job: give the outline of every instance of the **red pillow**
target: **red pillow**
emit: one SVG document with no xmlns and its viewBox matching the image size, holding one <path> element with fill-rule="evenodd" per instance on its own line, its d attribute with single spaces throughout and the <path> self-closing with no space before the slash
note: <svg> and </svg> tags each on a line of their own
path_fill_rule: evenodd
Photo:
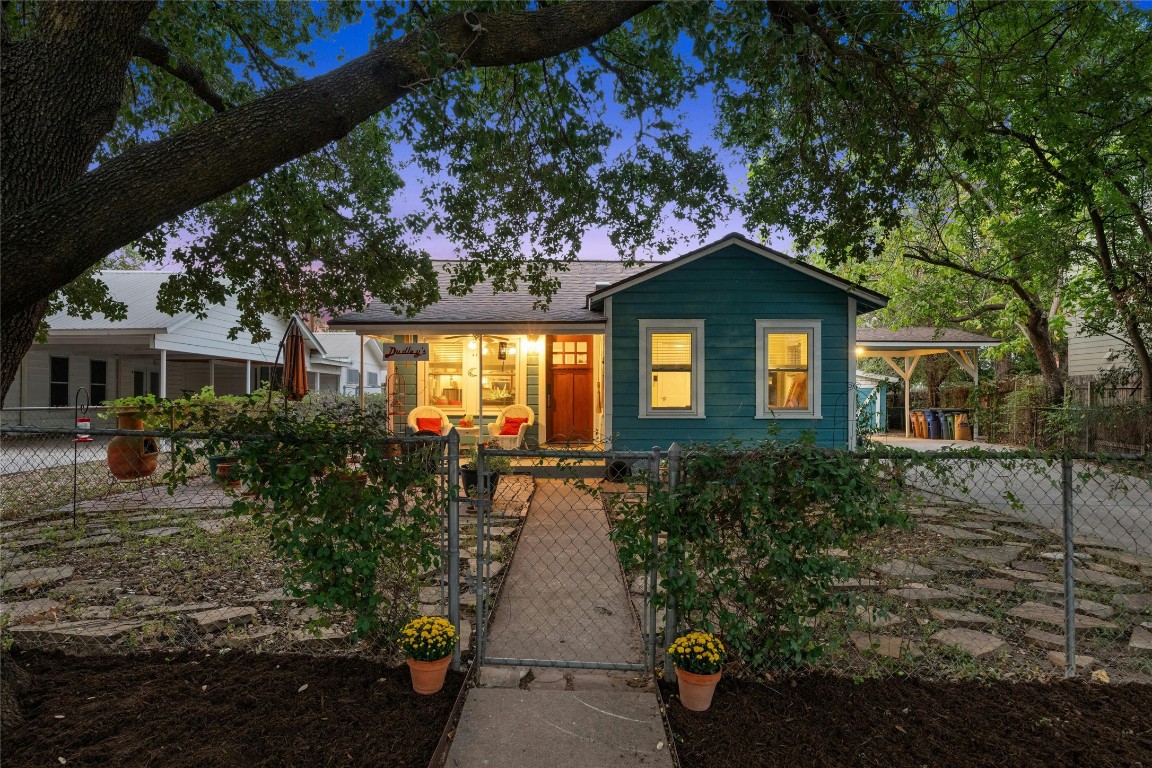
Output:
<svg viewBox="0 0 1152 768">
<path fill-rule="evenodd" d="M 509 417 L 505 419 L 500 435 L 505 436 L 518 435 L 521 425 L 525 424 L 528 420 L 527 418 L 515 418 Z"/>
<path fill-rule="evenodd" d="M 417 417 L 416 422 L 418 431 L 429 431 L 441 434 L 442 424 L 441 418 L 421 418 Z"/>
</svg>

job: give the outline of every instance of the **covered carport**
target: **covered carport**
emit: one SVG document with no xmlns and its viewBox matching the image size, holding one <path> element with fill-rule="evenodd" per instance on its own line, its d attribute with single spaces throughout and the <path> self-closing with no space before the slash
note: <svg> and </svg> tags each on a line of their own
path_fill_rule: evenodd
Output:
<svg viewBox="0 0 1152 768">
<path fill-rule="evenodd" d="M 904 409 L 905 437 L 911 437 L 910 380 L 923 356 L 947 354 L 972 378 L 975 385 L 979 385 L 978 357 L 980 349 L 997 346 L 1000 342 L 996 339 L 960 330 L 929 327 L 907 327 L 898 329 L 882 328 L 858 328 L 856 334 L 856 354 L 858 358 L 869 357 L 878 357 L 886 361 L 904 383 Z"/>
</svg>

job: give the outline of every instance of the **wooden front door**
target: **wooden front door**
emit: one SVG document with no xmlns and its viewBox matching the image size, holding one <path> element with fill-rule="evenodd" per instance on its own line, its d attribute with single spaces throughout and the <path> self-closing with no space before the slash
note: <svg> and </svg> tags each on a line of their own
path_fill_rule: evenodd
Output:
<svg viewBox="0 0 1152 768">
<path fill-rule="evenodd" d="M 551 442 L 589 442 L 593 440 L 594 430 L 594 379 L 593 340 L 591 336 L 547 336 L 546 368 L 547 390 L 547 430 L 546 441 Z"/>
</svg>

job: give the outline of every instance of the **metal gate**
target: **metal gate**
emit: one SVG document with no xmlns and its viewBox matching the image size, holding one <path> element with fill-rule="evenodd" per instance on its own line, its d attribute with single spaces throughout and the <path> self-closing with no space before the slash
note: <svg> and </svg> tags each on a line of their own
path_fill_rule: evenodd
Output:
<svg viewBox="0 0 1152 768">
<path fill-rule="evenodd" d="M 659 632 L 657 610 L 652 598 L 658 585 L 655 571 L 625 573 L 612 538 L 613 511 L 639 503 L 660 477 L 664 454 L 657 450 L 651 453 L 575 451 L 508 451 L 480 447 L 477 453 L 475 489 L 465 477 L 465 497 L 461 499 L 460 530 L 466 542 L 470 525 L 475 533 L 475 547 L 461 550 L 461 565 L 475 596 L 476 628 L 475 648 L 478 664 L 639 671 L 653 671 Z M 504 461 L 514 462 L 511 472 L 502 470 L 493 488 L 487 468 Z M 652 548 L 660 546 L 657 531 L 650 534 Z"/>
</svg>

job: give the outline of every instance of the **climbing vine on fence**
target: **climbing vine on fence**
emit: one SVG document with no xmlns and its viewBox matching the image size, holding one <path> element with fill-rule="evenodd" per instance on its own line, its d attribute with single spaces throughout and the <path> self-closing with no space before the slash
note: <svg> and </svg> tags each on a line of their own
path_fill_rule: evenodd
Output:
<svg viewBox="0 0 1152 768">
<path fill-rule="evenodd" d="M 373 413 L 361 414 L 347 410 L 289 408 L 245 411 L 228 416 L 197 448 L 184 450 L 183 465 L 211 456 L 230 464 L 228 479 L 238 485 L 232 511 L 247 516 L 266 533 L 274 551 L 286 561 L 285 583 L 288 590 L 325 614 L 347 612 L 354 618 L 354 636 L 389 646 L 415 609 L 419 576 L 439 564 L 439 541 L 445 490 L 437 471 L 444 445 L 440 439 L 396 439 L 387 432 L 386 420 Z"/>
<path fill-rule="evenodd" d="M 614 532 L 626 570 L 644 570 L 654 564 L 662 575 L 667 595 L 674 599 L 682 626 L 706 629 L 723 637 L 731 657 L 752 668 L 799 664 L 817 659 L 827 648 L 816 641 L 812 619 L 845 602 L 835 584 L 856 575 L 856 565 L 835 552 L 850 547 L 856 538 L 905 521 L 897 508 L 899 468 L 887 461 L 872 460 L 803 443 L 768 443 L 752 446 L 698 446 L 684 456 L 682 475 L 673 493 L 654 488 L 644 503 L 633 505 L 617 522 Z M 668 543 L 653 555 L 650 530 L 665 531 Z"/>
</svg>

